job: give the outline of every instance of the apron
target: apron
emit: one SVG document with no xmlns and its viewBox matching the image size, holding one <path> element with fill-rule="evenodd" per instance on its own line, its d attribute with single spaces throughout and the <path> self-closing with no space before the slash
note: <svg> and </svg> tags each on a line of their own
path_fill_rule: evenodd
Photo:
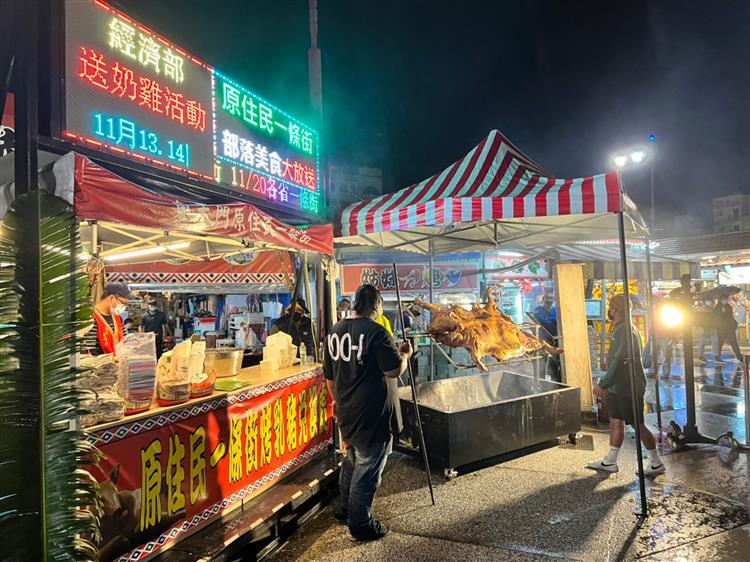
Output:
<svg viewBox="0 0 750 562">
<path fill-rule="evenodd" d="M 115 328 L 113 333 L 111 326 L 95 308 L 93 315 L 96 325 L 98 341 L 104 353 L 108 353 L 115 354 L 115 345 L 121 341 L 124 337 L 123 327 L 121 318 L 117 315 L 113 314 L 112 316 Z"/>
</svg>

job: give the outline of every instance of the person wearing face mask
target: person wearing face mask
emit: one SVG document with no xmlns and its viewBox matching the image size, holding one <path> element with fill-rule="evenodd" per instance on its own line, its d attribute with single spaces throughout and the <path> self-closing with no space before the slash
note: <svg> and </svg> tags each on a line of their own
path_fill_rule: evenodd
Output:
<svg viewBox="0 0 750 562">
<path fill-rule="evenodd" d="M 86 346 L 93 355 L 114 354 L 116 345 L 124 338 L 124 332 L 122 316 L 126 311 L 129 300 L 137 298 L 124 283 L 109 283 L 105 287 L 102 299 L 95 304 L 93 314 L 94 324 L 88 333 Z"/>
<path fill-rule="evenodd" d="M 296 307 L 290 327 L 291 303 L 286 307 L 284 315 L 277 319 L 273 324 L 271 330 L 271 334 L 282 332 L 287 333 L 292 337 L 293 345 L 299 346 L 301 342 L 305 344 L 308 355 L 314 356 L 315 350 L 312 325 L 310 318 L 306 316 L 309 312 L 303 299 L 299 298 L 296 303 Z"/>
<path fill-rule="evenodd" d="M 608 453 L 604 459 L 586 464 L 587 468 L 604 472 L 614 473 L 620 471 L 617 461 L 624 438 L 624 427 L 626 423 L 632 427 L 636 427 L 636 413 L 633 408 L 633 401 L 630 384 L 630 369 L 627 338 L 632 338 L 636 396 L 636 407 L 643 411 L 646 380 L 641 360 L 642 352 L 641 339 L 635 326 L 629 323 L 625 315 L 625 295 L 617 294 L 609 302 L 608 316 L 613 325 L 612 337 L 607 356 L 607 371 L 593 390 L 595 396 L 605 399 L 610 418 L 610 447 Z M 665 467 L 656 449 L 655 437 L 645 424 L 641 423 L 638 428 L 642 442 L 647 450 L 648 460 L 644 467 L 644 474 L 654 476 L 664 473 Z"/>
<path fill-rule="evenodd" d="M 721 354 L 724 344 L 728 343 L 732 349 L 737 360 L 741 362 L 743 356 L 738 343 L 736 332 L 738 324 L 734 316 L 734 312 L 732 307 L 729 303 L 728 297 L 722 297 L 719 303 L 714 310 L 717 326 L 717 346 L 715 352 L 715 363 L 719 365 L 726 364 L 721 358 Z"/>
<path fill-rule="evenodd" d="M 149 333 L 151 332 L 155 334 L 156 354 L 158 360 L 163 352 L 163 344 L 164 336 L 169 335 L 169 328 L 167 319 L 165 314 L 158 309 L 155 299 L 151 298 L 147 301 L 147 313 L 141 318 L 141 325 L 144 332 Z"/>
</svg>

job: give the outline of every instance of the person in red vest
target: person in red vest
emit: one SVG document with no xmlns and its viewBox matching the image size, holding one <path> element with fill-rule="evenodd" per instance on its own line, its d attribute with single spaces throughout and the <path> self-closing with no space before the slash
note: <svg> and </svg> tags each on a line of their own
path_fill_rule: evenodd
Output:
<svg viewBox="0 0 750 562">
<path fill-rule="evenodd" d="M 124 283 L 109 283 L 105 287 L 102 299 L 95 304 L 93 313 L 94 325 L 95 330 L 89 330 L 87 347 L 92 354 L 97 355 L 115 353 L 115 345 L 124 338 L 123 322 L 121 316 L 126 311 L 129 300 L 136 297 Z"/>
</svg>

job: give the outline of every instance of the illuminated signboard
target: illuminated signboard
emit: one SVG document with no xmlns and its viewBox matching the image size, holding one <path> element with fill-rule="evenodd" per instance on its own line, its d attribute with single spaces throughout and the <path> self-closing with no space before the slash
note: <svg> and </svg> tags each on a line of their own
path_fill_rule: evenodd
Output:
<svg viewBox="0 0 750 562">
<path fill-rule="evenodd" d="M 70 1 L 66 3 L 65 136 L 140 161 L 185 172 L 191 172 L 209 180 L 213 179 L 214 171 L 211 101 L 211 69 L 176 46 L 136 22 L 98 2 Z"/>
<path fill-rule="evenodd" d="M 215 121 L 215 147 L 217 163 L 217 177 L 221 183 L 250 191 L 273 202 L 288 204 L 316 214 L 320 211 L 318 149 L 319 141 L 317 133 L 250 91 L 218 72 L 214 72 L 213 86 Z"/>
<path fill-rule="evenodd" d="M 65 94 L 63 138 L 130 159 L 243 191 L 268 203 L 318 214 L 322 208 L 319 191 L 319 137 L 315 131 L 144 26 L 98 0 L 67 0 L 65 6 Z"/>
</svg>

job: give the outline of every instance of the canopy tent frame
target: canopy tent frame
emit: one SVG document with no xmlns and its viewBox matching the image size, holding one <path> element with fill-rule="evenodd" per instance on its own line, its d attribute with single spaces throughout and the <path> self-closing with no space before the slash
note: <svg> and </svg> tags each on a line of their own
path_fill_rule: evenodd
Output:
<svg viewBox="0 0 750 562">
<path fill-rule="evenodd" d="M 113 257 L 125 251 L 131 252 L 157 247 L 163 247 L 182 242 L 194 242 L 193 247 L 200 252 L 192 253 L 176 249 L 166 250 L 158 255 L 200 262 L 230 257 L 234 255 L 255 251 L 283 251 L 297 254 L 299 250 L 295 248 L 286 248 L 272 244 L 184 232 L 173 230 L 167 230 L 94 220 L 82 220 L 80 224 L 84 239 L 90 241 L 89 248 L 98 248 L 97 253 L 101 258 Z M 122 245 L 106 240 L 107 233 L 117 235 L 133 240 Z M 143 259 L 128 259 L 128 263 L 150 262 L 155 260 L 145 255 Z M 226 247 L 221 249 L 211 245 Z"/>
<path fill-rule="evenodd" d="M 454 235 L 474 229 L 478 229 L 485 234 L 488 241 L 486 245 L 496 249 L 503 243 L 518 241 L 528 236 L 528 232 L 523 230 L 520 223 L 515 223 L 505 220 L 496 220 L 488 223 L 474 224 L 463 228 L 451 229 L 450 231 L 425 234 L 407 229 L 399 231 L 408 234 L 422 236 L 415 240 L 404 240 L 398 231 L 390 231 L 393 235 L 402 239 L 403 243 L 388 246 L 382 245 L 383 249 L 391 250 L 398 249 L 404 246 L 411 245 L 416 246 L 419 242 L 430 241 L 434 239 L 446 239 L 459 241 L 465 243 L 465 239 Z M 584 224 L 591 221 L 591 217 L 585 217 L 576 222 L 566 225 L 567 228 L 580 228 Z M 540 233 L 550 232 L 558 228 L 557 226 L 536 225 L 525 221 L 524 226 L 537 226 L 542 227 Z M 512 236 L 500 238 L 499 233 L 500 227 L 504 227 L 509 231 L 515 231 Z M 486 235 L 486 230 L 491 224 L 493 228 L 493 236 Z M 609 232 L 610 228 L 601 228 L 602 232 Z M 472 239 L 472 243 L 482 243 Z M 440 253 L 450 253 L 449 250 Z"/>
<path fill-rule="evenodd" d="M 617 232 L 625 301 L 625 318 L 632 324 L 627 263 L 627 235 L 647 238 L 647 228 L 635 205 L 625 194 L 621 174 L 615 172 L 571 180 L 543 177 L 545 172 L 497 131 L 492 132 L 463 158 L 432 177 L 399 191 L 349 205 L 340 211 L 334 226 L 338 242 L 343 244 L 379 246 L 384 249 L 415 248 L 418 253 L 427 254 L 430 271 L 435 254 L 448 253 L 461 242 L 460 251 L 503 247 L 508 250 L 508 242 L 528 241 L 522 248 L 546 249 L 561 242 L 564 228 L 576 231 L 569 242 L 600 237 L 602 232 Z M 640 521 L 648 516 L 640 434 L 636 429 L 636 442 L 640 496 Z M 632 338 L 626 338 L 631 387 L 635 384 L 634 352 Z M 638 427 L 643 423 L 643 413 L 633 391 L 632 406 Z M 555 233 L 547 243 L 535 242 L 534 236 Z M 511 236 L 501 239 L 498 230 L 517 230 Z M 431 340 L 430 363 L 434 371 L 434 344 Z M 493 237 L 487 236 L 483 227 L 492 224 Z M 434 303 L 433 286 L 430 282 L 429 301 Z M 436 250 L 436 242 L 450 241 Z M 392 237 L 400 241 L 394 244 L 385 243 Z M 468 237 L 472 232 L 480 232 L 478 237 Z M 464 233 L 464 238 L 454 236 Z"/>
</svg>

